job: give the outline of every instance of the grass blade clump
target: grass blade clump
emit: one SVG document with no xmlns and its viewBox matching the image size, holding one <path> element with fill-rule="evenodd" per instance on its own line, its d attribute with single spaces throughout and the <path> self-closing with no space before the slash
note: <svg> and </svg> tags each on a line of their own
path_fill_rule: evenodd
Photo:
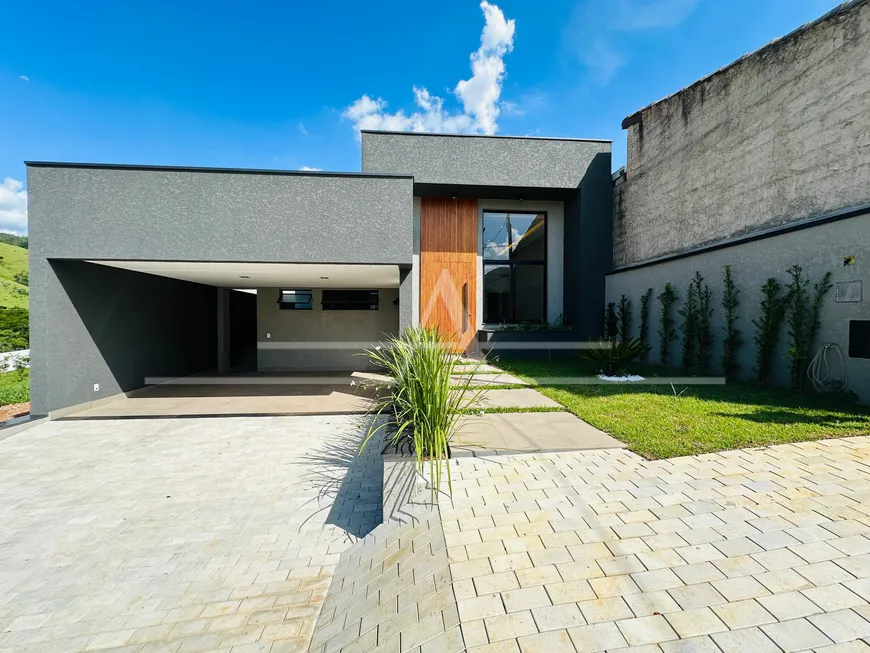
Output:
<svg viewBox="0 0 870 653">
<path fill-rule="evenodd" d="M 435 328 L 414 327 L 374 349 L 364 352 L 370 362 L 395 379 L 391 393 L 377 397 L 369 413 L 374 417 L 363 444 L 363 449 L 375 434 L 386 428 L 393 444 L 397 446 L 411 445 L 420 473 L 428 466 L 432 489 L 432 500 L 436 501 L 443 474 L 446 468 L 448 490 L 452 494 L 449 464 L 445 464 L 450 456 L 450 442 L 455 435 L 460 417 L 475 405 L 482 391 L 473 386 L 474 373 L 465 373 L 469 366 L 463 365 L 462 374 L 455 374 L 458 358 L 451 352 L 454 344 Z"/>
</svg>

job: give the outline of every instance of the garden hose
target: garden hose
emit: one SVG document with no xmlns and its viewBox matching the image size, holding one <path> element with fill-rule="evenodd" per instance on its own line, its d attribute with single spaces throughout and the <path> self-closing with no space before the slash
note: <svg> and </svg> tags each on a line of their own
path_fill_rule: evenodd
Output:
<svg viewBox="0 0 870 653">
<path fill-rule="evenodd" d="M 844 356 L 839 346 L 833 343 L 825 343 L 818 351 L 811 361 L 807 370 L 807 375 L 812 382 L 815 389 L 820 392 L 835 392 L 845 390 L 847 386 L 847 370 Z M 834 352 L 839 369 L 835 375 L 828 361 L 828 351 Z"/>
</svg>

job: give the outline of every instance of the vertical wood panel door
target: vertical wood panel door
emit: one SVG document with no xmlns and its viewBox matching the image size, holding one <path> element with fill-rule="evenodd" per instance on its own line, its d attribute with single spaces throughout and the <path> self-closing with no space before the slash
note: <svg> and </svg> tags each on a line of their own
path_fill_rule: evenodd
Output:
<svg viewBox="0 0 870 653">
<path fill-rule="evenodd" d="M 429 198 L 423 197 L 421 201 L 420 234 L 420 316 L 422 325 L 438 328 L 455 342 L 454 351 L 463 352 L 469 349 L 476 340 L 476 297 L 478 230 L 477 201 L 473 199 Z"/>
</svg>

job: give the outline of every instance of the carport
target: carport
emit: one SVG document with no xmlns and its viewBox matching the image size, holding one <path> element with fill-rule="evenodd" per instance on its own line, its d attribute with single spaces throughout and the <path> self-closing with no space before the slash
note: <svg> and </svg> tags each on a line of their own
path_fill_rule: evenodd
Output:
<svg viewBox="0 0 870 653">
<path fill-rule="evenodd" d="M 365 358 L 356 355 L 412 321 L 413 179 L 408 175 L 366 174 L 32 162 L 28 164 L 31 246 L 31 414 L 57 417 L 94 410 L 122 400 L 126 411 L 159 414 L 293 414 L 311 412 L 353 412 L 364 408 L 357 386 L 351 386 L 351 373 L 365 368 Z M 342 372 L 337 383 L 299 382 L 293 376 L 315 372 Z M 171 380 L 197 378 L 195 386 L 177 387 Z"/>
<path fill-rule="evenodd" d="M 358 413 L 367 410 L 376 391 L 366 370 L 372 369 L 362 352 L 399 330 L 399 267 L 394 265 L 366 265 L 108 260 L 60 263 L 62 281 L 75 307 L 117 380 L 127 389 L 110 401 L 82 407 L 69 417 L 77 419 L 132 417 L 201 417 L 221 415 L 284 415 Z M 99 279 L 100 292 L 78 293 L 77 286 L 94 287 L 94 277 Z M 368 303 L 358 305 L 336 301 L 360 296 Z"/>
</svg>

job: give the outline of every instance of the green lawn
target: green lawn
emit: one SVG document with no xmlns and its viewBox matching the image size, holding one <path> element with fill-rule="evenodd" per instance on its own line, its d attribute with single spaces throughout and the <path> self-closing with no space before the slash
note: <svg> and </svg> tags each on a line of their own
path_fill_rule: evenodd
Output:
<svg viewBox="0 0 870 653">
<path fill-rule="evenodd" d="M 5 406 L 11 404 L 24 403 L 30 401 L 29 371 L 27 368 L 17 371 L 0 373 L 0 406 Z"/>
<path fill-rule="evenodd" d="M 27 273 L 29 250 L 6 243 L 0 241 L 0 305 L 9 308 L 19 307 L 27 308 L 29 303 L 28 288 L 14 279 L 16 273 Z"/>
<path fill-rule="evenodd" d="M 760 387 L 752 384 L 730 383 L 724 386 L 681 386 L 676 388 L 677 398 L 671 386 L 630 386 L 598 385 L 537 387 L 542 393 L 560 403 L 577 416 L 626 443 L 632 451 L 651 459 L 657 459 L 742 448 L 854 435 L 870 435 L 870 408 L 844 397 L 797 394 L 787 389 Z M 577 357 L 552 360 L 503 361 L 499 365 L 508 371 L 526 378 L 551 376 L 592 375 L 593 370 Z M 655 367 L 632 365 L 631 372 L 650 375 Z M 658 368 L 659 373 L 680 374 Z"/>
</svg>

